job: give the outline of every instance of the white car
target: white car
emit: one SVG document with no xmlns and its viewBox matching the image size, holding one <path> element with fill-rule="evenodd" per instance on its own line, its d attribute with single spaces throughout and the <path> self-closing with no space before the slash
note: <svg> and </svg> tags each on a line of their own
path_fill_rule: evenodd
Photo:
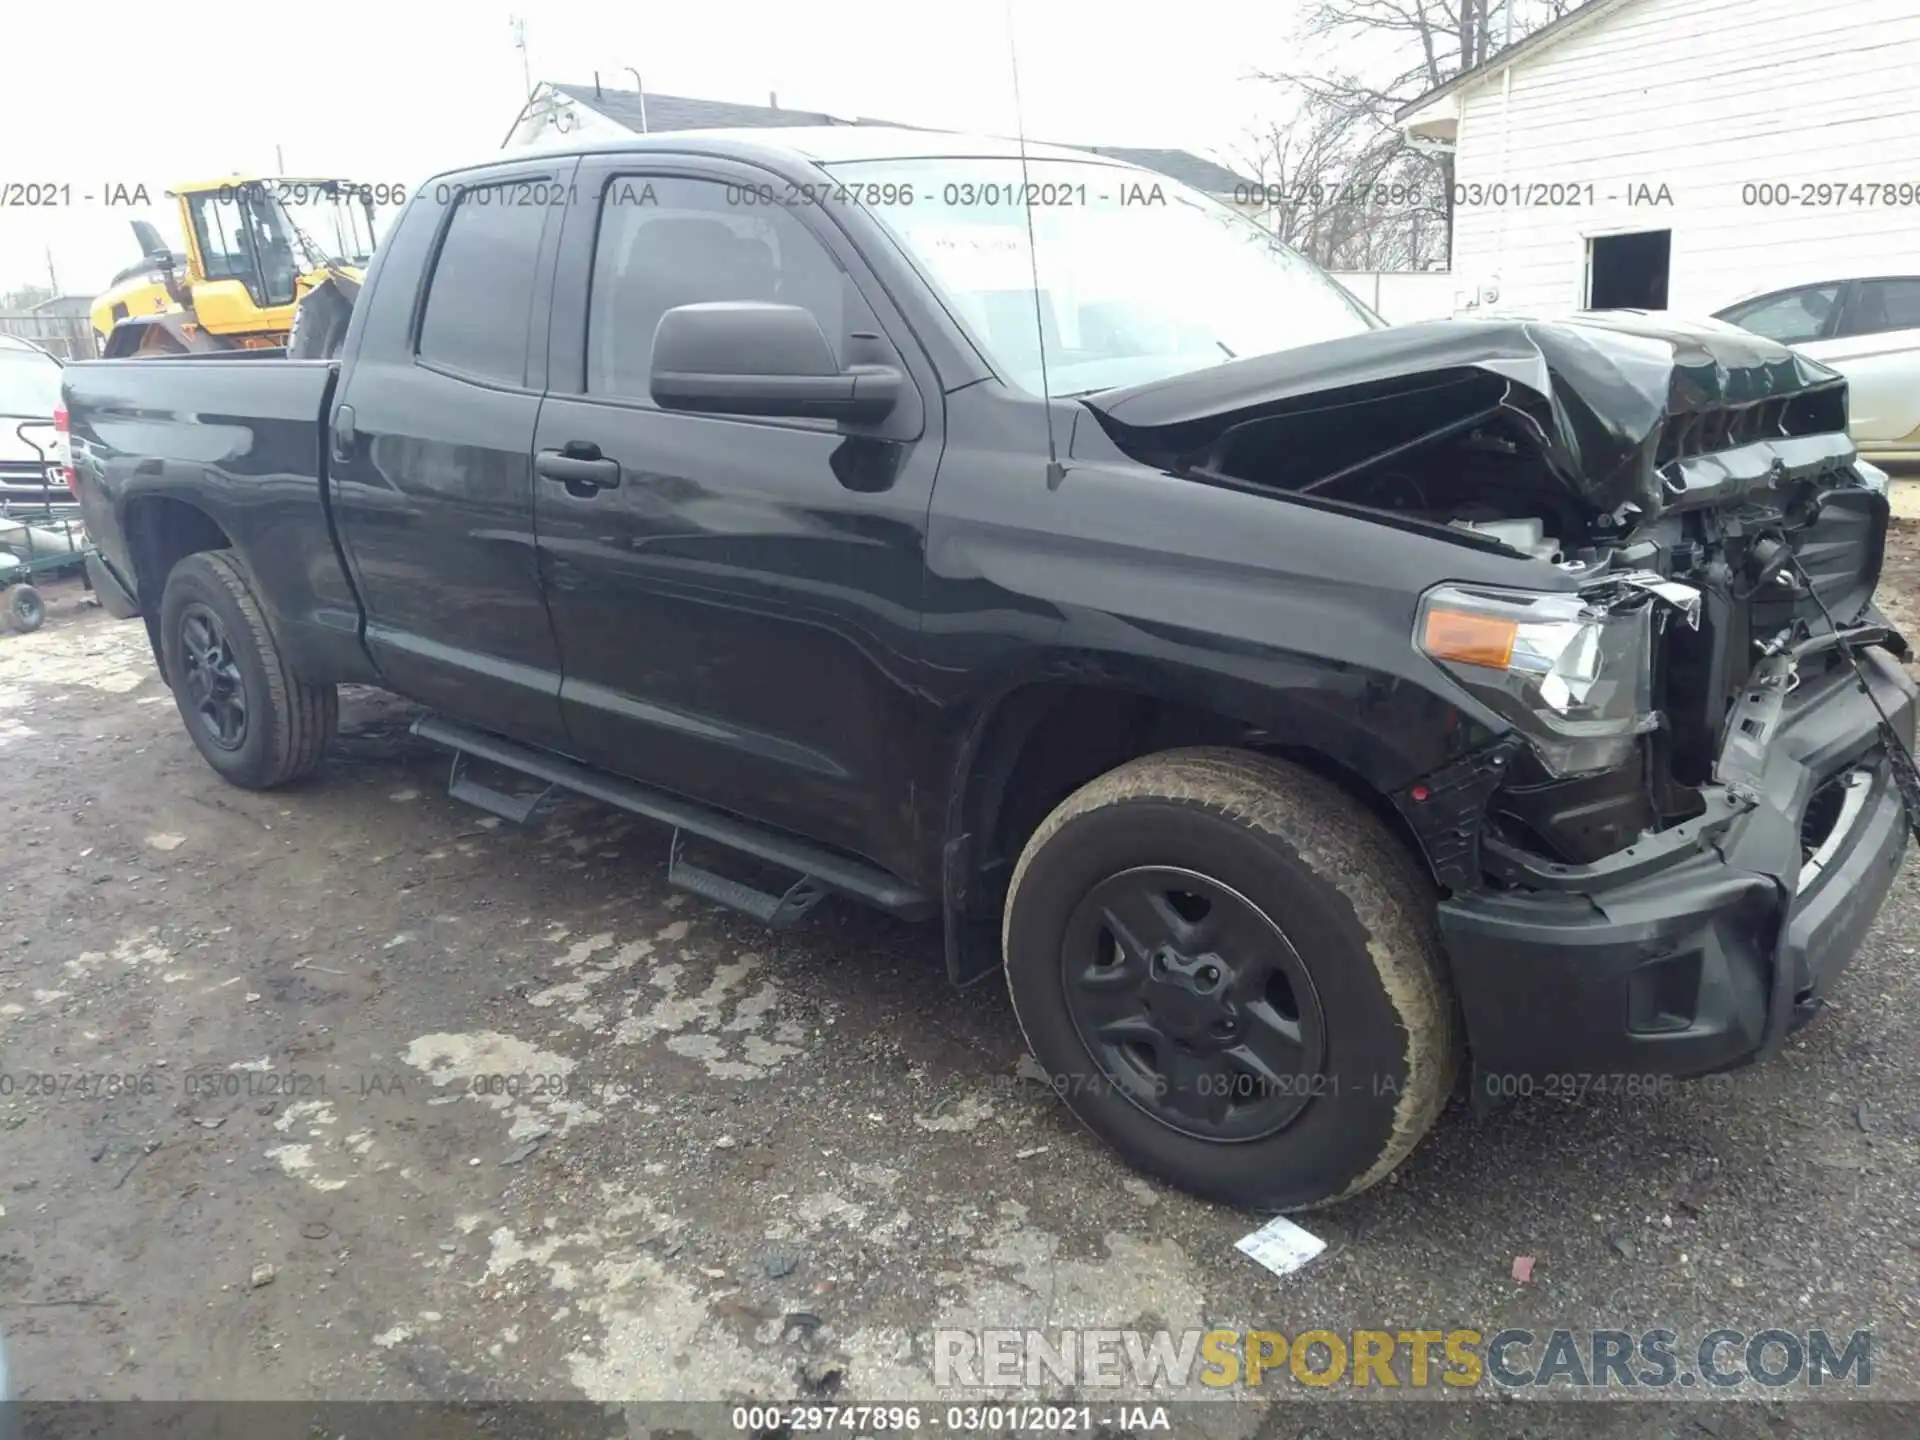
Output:
<svg viewBox="0 0 1920 1440">
<path fill-rule="evenodd" d="M 58 359 L 24 339 L 0 333 L 0 504 L 10 499 L 39 503 L 51 500 L 65 502 L 72 498 L 57 473 L 59 446 L 54 416 L 60 401 L 62 365 Z"/>
<path fill-rule="evenodd" d="M 1920 275 L 1828 281 L 1760 294 L 1717 312 L 1716 318 L 1785 344 L 1843 374 L 1849 382 L 1850 432 L 1861 454 L 1881 461 L 1920 462 Z"/>
</svg>

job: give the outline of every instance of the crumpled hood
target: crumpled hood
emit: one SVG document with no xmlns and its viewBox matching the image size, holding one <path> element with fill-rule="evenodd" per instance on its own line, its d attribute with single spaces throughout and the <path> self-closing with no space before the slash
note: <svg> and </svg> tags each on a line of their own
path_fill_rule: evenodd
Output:
<svg viewBox="0 0 1920 1440">
<path fill-rule="evenodd" d="M 1747 468 L 1780 463 L 1767 442 L 1785 436 L 1819 434 L 1828 437 L 1797 458 L 1827 462 L 1844 450 L 1846 381 L 1838 373 L 1775 342 L 1721 322 L 1683 320 L 1647 312 L 1617 310 L 1562 319 L 1464 318 L 1397 326 L 1229 363 L 1137 386 L 1083 397 L 1122 448 L 1151 451 L 1166 464 L 1198 454 L 1225 430 L 1248 421 L 1411 393 L 1474 371 L 1511 382 L 1503 406 L 1526 419 L 1549 469 L 1582 500 L 1608 512 L 1630 502 L 1655 513 L 1690 487 L 1677 462 L 1748 445 Z"/>
</svg>

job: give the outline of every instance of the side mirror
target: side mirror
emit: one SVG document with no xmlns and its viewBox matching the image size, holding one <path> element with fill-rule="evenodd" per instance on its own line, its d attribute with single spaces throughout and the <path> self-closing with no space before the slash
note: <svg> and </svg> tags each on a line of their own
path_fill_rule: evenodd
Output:
<svg viewBox="0 0 1920 1440">
<path fill-rule="evenodd" d="M 689 412 L 778 417 L 812 417 L 872 424 L 884 418 L 896 406 L 904 379 L 891 366 L 861 365 L 843 371 L 813 313 L 800 306 L 754 302 L 708 302 L 676 307 L 665 312 L 654 334 L 649 387 L 654 401 L 665 409 Z"/>
</svg>

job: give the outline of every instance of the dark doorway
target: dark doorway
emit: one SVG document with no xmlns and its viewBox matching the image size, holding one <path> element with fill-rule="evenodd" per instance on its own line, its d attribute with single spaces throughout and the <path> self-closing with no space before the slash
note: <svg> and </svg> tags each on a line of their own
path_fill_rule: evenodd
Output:
<svg viewBox="0 0 1920 1440">
<path fill-rule="evenodd" d="M 1589 238 L 1588 244 L 1589 308 L 1598 310 L 1626 308 L 1663 311 L 1667 308 L 1672 231 L 1660 230 Z"/>
</svg>

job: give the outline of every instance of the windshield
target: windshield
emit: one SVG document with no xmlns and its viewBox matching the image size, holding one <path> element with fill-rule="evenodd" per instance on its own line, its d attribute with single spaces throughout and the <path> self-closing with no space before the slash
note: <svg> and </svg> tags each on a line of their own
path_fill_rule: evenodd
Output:
<svg viewBox="0 0 1920 1440">
<path fill-rule="evenodd" d="M 1382 324 L 1319 268 L 1244 217 L 1192 189 L 1153 173 L 1092 162 L 1028 160 L 1024 175 L 1018 157 L 857 161 L 828 168 L 888 228 L 1002 377 L 1035 394 L 1043 393 L 1040 336 L 1044 333 L 1045 389 L 1061 396 L 1145 382 L 1237 359 L 1355 334 Z"/>
<path fill-rule="evenodd" d="M 50 421 L 59 403 L 62 369 L 56 360 L 41 351 L 0 346 L 0 415 Z M 3 431 L 10 437 L 13 427 L 10 423 Z"/>
<path fill-rule="evenodd" d="M 275 182 L 273 191 L 301 236 L 312 242 L 320 253 L 316 258 L 344 265 L 364 265 L 374 251 L 373 215 L 370 202 L 358 187 L 334 181 L 308 181 L 284 180 Z"/>
</svg>

